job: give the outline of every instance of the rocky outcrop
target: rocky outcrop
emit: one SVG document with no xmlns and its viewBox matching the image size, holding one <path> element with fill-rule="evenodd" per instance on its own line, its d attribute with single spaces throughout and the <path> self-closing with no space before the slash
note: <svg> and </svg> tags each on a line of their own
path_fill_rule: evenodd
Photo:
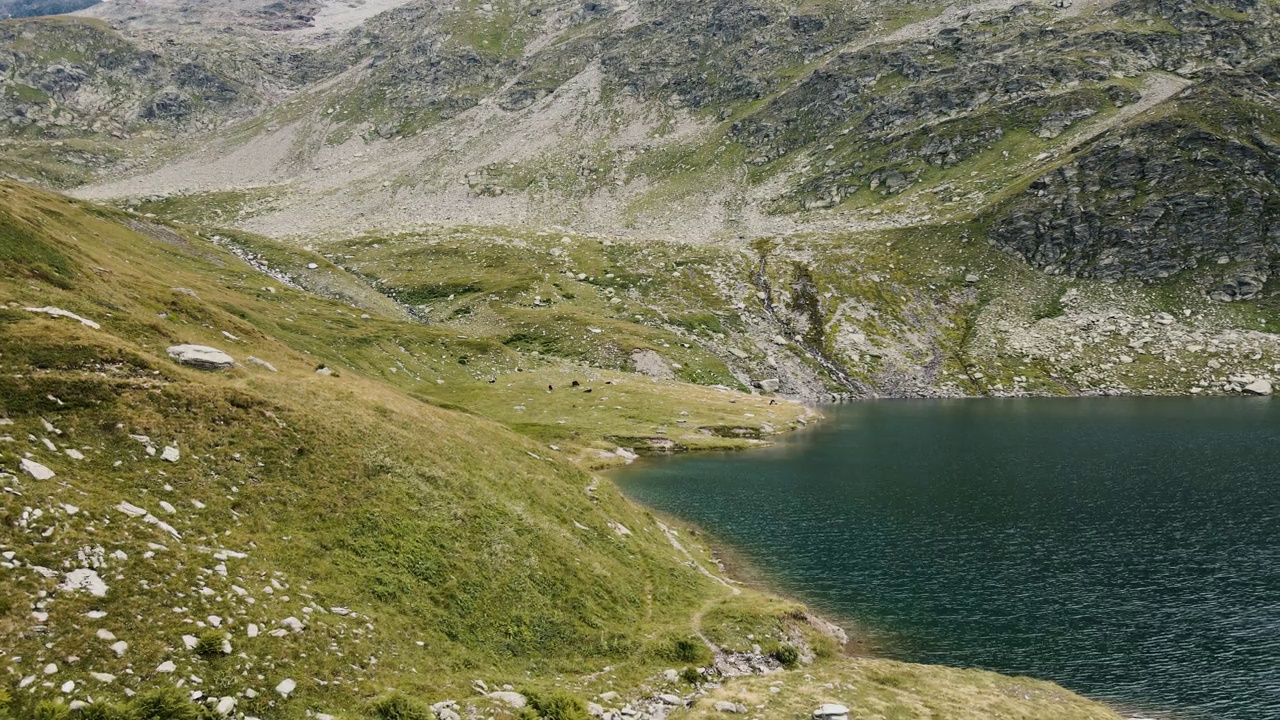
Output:
<svg viewBox="0 0 1280 720">
<path fill-rule="evenodd" d="M 1098 142 L 1079 156 L 1034 181 L 1023 195 L 1014 200 L 992 226 L 991 240 L 1047 272 L 1108 280 L 1131 278 L 1154 280 L 1199 267 L 1222 268 L 1206 291 L 1222 301 L 1257 297 L 1280 260 L 1280 135 L 1280 107 L 1267 87 L 1280 78 L 1280 64 L 1274 58 L 1242 73 L 1216 73 L 1178 99 L 1170 112 Z"/>
</svg>

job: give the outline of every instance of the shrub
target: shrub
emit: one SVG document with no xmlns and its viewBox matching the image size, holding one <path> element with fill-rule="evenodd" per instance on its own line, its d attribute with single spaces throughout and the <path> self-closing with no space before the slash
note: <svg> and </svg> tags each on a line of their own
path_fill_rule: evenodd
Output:
<svg viewBox="0 0 1280 720">
<path fill-rule="evenodd" d="M 138 695 L 131 704 L 134 720 L 199 720 L 200 716 L 199 708 L 188 700 L 181 692 L 171 688 L 163 688 L 149 691 Z"/>
<path fill-rule="evenodd" d="M 71 712 L 71 717 L 75 720 L 130 720 L 128 709 L 119 705 L 108 703 L 94 703 Z"/>
<path fill-rule="evenodd" d="M 799 663 L 799 651 L 794 646 L 783 644 L 773 651 L 772 655 L 785 669 L 793 669 Z"/>
<path fill-rule="evenodd" d="M 42 701 L 36 705 L 33 715 L 32 720 L 68 720 L 70 714 L 68 708 L 63 704 L 51 701 Z"/>
<path fill-rule="evenodd" d="M 698 666 L 708 665 L 712 660 L 711 651 L 700 639 L 693 637 L 682 637 L 673 639 L 670 647 L 668 657 L 672 660 Z"/>
<path fill-rule="evenodd" d="M 687 665 L 681 672 L 680 676 L 683 681 L 691 685 L 698 685 L 702 680 L 702 674 L 695 668 Z"/>
<path fill-rule="evenodd" d="M 377 720 L 434 720 L 435 716 L 430 708 L 418 701 L 400 694 L 392 694 L 373 701 L 370 706 L 370 716 Z"/>
<path fill-rule="evenodd" d="M 200 634 L 195 645 L 194 650 L 196 654 L 207 659 L 217 657 L 224 655 L 224 642 L 227 638 L 226 634 L 222 632 L 212 631 L 205 631 Z"/>
<path fill-rule="evenodd" d="M 582 699 L 563 691 L 554 690 L 546 693 L 525 693 L 529 700 L 529 705 L 541 720 L 590 720 L 585 703 Z"/>
</svg>

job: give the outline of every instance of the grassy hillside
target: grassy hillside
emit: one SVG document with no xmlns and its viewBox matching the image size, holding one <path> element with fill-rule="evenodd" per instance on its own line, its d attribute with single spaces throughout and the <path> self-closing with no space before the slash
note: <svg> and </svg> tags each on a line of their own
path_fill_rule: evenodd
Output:
<svg viewBox="0 0 1280 720">
<path fill-rule="evenodd" d="M 766 646 L 756 661 L 779 667 L 767 654 L 789 645 L 832 677 L 862 671 L 833 656 L 834 646 L 797 606 L 729 587 L 697 538 L 661 524 L 567 455 L 589 463 L 632 425 L 666 423 L 675 407 L 688 407 L 689 424 L 792 422 L 809 412 L 792 403 L 597 370 L 595 392 L 627 393 L 628 417 L 576 424 L 562 446 L 547 440 L 553 420 L 499 423 L 484 415 L 514 417 L 483 393 L 588 375 L 589 369 L 560 361 L 537 361 L 501 343 L 462 341 L 454 330 L 406 320 L 291 287 L 192 233 L 8 183 L 0 187 L 0 472 L 0 634 L 4 639 L 7 712 L 13 717 L 186 717 L 183 707 L 240 717 L 431 717 L 396 712 L 450 699 L 491 718 L 517 715 L 499 696 L 485 696 L 472 681 L 534 693 L 547 715 L 558 691 L 615 707 L 651 704 L 659 691 L 695 700 L 698 687 L 751 690 L 751 682 L 693 673 L 698 685 L 660 672 L 712 660 L 695 631 L 732 654 L 749 634 Z M 177 365 L 164 350 L 178 343 L 206 343 L 224 349 L 239 361 L 232 369 L 208 372 Z M 1065 718 L 1111 717 L 1099 707 L 1057 690 L 1050 702 Z M 544 390 L 537 399 L 572 415 L 576 398 Z M 989 717 L 1020 717 L 1031 707 L 1015 697 Z M 28 309 L 58 307 L 89 322 Z M 798 670 L 777 676 L 804 686 L 809 676 Z M 901 690 L 906 696 L 933 692 L 924 682 Z M 394 692 L 403 704 L 380 702 Z"/>
</svg>

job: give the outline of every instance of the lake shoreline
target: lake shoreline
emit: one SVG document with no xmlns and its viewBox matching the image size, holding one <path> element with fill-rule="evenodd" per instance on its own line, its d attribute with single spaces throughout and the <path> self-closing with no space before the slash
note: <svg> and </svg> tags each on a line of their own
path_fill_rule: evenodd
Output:
<svg viewBox="0 0 1280 720">
<path fill-rule="evenodd" d="M 991 653 L 987 643 L 965 645 L 965 632 L 959 632 L 942 646 L 925 645 L 926 652 L 897 651 L 883 642 L 873 642 L 869 639 L 880 634 L 880 626 L 850 622 L 848 614 L 827 607 L 810 593 L 796 587 L 796 581 L 805 586 L 812 581 L 820 589 L 819 596 L 832 592 L 830 576 L 810 576 L 804 565 L 787 564 L 770 569 L 750 559 L 751 537 L 784 538 L 791 534 L 790 529 L 757 530 L 748 525 L 722 526 L 733 530 L 736 540 L 707 528 L 706 520 L 716 515 L 701 505 L 721 503 L 731 507 L 723 515 L 751 518 L 752 502 L 735 503 L 732 499 L 753 492 L 736 486 L 746 485 L 764 493 L 759 483 L 753 483 L 761 465 L 790 463 L 811 453 L 810 444 L 830 442 L 830 438 L 812 438 L 813 432 L 838 433 L 872 431 L 887 410 L 891 415 L 905 409 L 910 416 L 941 411 L 951 417 L 950 435 L 938 435 L 912 427 L 914 442 L 902 447 L 943 440 L 964 445 L 980 437 L 982 431 L 971 426 L 974 418 L 992 414 L 1005 416 L 1003 421 L 1011 424 L 994 435 L 1011 447 L 1044 448 L 1044 443 L 1028 443 L 1017 434 L 1026 420 L 1040 422 L 1049 417 L 1049 427 L 1039 429 L 1050 437 L 1075 427 L 1093 427 L 1094 433 L 1109 434 L 1105 427 L 1132 425 L 1143 431 L 1134 437 L 1146 438 L 1135 445 L 1159 456 L 1171 447 L 1186 446 L 1205 463 L 1194 472 L 1175 461 L 1172 471 L 1184 477 L 1197 477 L 1205 479 L 1188 487 L 1213 498 L 1229 497 L 1212 490 L 1213 486 L 1229 481 L 1240 473 L 1264 467 L 1256 461 L 1233 462 L 1236 451 L 1222 451 L 1223 447 L 1236 447 L 1237 440 L 1230 444 L 1214 440 L 1215 433 L 1222 432 L 1228 418 L 1256 433 L 1273 426 L 1271 404 L 1265 397 L 1212 397 L 1218 402 L 1188 403 L 1189 396 L 1114 397 L 1103 403 L 1097 397 L 1074 396 L 1080 403 L 1040 403 L 1041 398 L 950 398 L 939 401 L 919 400 L 913 403 L 850 401 L 812 406 L 824 415 L 823 420 L 778 438 L 778 442 L 760 449 L 764 455 L 745 456 L 740 453 L 731 453 L 712 459 L 704 455 L 680 458 L 664 457 L 646 458 L 630 468 L 617 468 L 611 480 L 620 487 L 631 484 L 620 479 L 630 475 L 650 473 L 663 477 L 663 488 L 671 484 L 674 476 L 689 473 L 681 482 L 686 483 L 706 479 L 706 468 L 722 465 L 726 483 L 700 505 L 701 512 L 692 510 L 687 516 L 672 512 L 674 505 L 650 502 L 658 497 L 635 492 L 634 485 L 624 490 L 625 497 L 652 512 L 670 518 L 680 527 L 692 528 L 698 540 L 710 550 L 724 574 L 752 589 L 813 607 L 816 614 L 826 619 L 837 618 L 836 624 L 847 631 L 852 641 L 842 654 L 854 657 L 904 659 L 925 664 L 965 668 L 980 668 L 1008 674 L 1020 674 L 1014 668 L 1028 668 L 1021 672 L 1080 689 L 1074 691 L 1086 697 L 1110 696 L 1100 701 L 1124 717 L 1166 720 L 1189 720 L 1206 717 L 1219 717 L 1220 708 L 1228 709 L 1222 716 L 1232 718 L 1240 716 L 1228 714 L 1238 707 L 1269 707 L 1269 700 L 1257 694 L 1265 685 L 1258 685 L 1253 664 L 1247 664 L 1236 670 L 1216 670 L 1213 675 L 1224 680 L 1197 680 L 1200 695 L 1188 696 L 1178 691 L 1171 691 L 1171 685 L 1192 677 L 1204 660 L 1203 653 L 1190 653 L 1186 659 L 1162 657 L 1155 667 L 1139 674 L 1141 684 L 1133 684 L 1135 662 L 1144 657 L 1160 657 L 1147 650 L 1145 642 L 1119 635 L 1109 641 L 1112 647 L 1095 662 L 1073 659 L 1074 668 L 1064 674 L 1051 672 L 1058 665 L 1032 660 L 1040 656 L 1063 651 L 1055 648 L 1081 646 L 1096 654 L 1100 647 L 1086 636 L 1075 637 L 1074 624 L 1062 627 L 1045 642 L 1043 650 L 1036 648 L 1044 643 L 1034 641 L 1029 649 L 1025 643 L 1014 650 Z M 1127 474 L 1117 469 L 1132 461 L 1130 447 L 1099 450 L 1084 446 L 1081 456 L 1096 466 L 1085 486 L 1095 492 L 1107 488 L 1125 503 L 1125 507 L 1144 498 L 1147 491 L 1126 485 L 1122 480 Z M 1091 620 L 1079 630 L 1088 633 L 1105 632 L 1114 615 L 1131 611 L 1131 598 L 1104 593 L 1091 595 L 1088 604 L 1075 606 L 1089 611 Z M 1167 629 L 1185 641 L 1210 641 L 1220 637 L 1218 627 L 1205 625 L 1197 618 Z M 1035 462 L 1022 464 L 1014 462 L 1004 470 L 1025 476 L 1045 477 L 1046 482 L 1058 482 L 1051 471 L 1047 475 Z M 1140 582 L 1146 572 L 1147 560 L 1140 559 L 1116 572 L 1130 584 Z M 1143 505 L 1157 507 L 1171 503 L 1168 487 L 1160 490 L 1151 487 L 1151 496 Z M 1243 701 L 1225 700 L 1219 685 L 1243 687 L 1248 693 Z M 1157 708 L 1144 700 L 1177 697 L 1183 708 Z M 1052 555 L 1073 550 L 1056 545 L 1052 537 L 1046 537 L 1043 551 Z M 1065 501 L 1056 509 L 1063 512 L 1068 527 L 1081 519 L 1071 517 L 1071 502 Z M 1196 540 L 1187 545 L 1190 551 L 1211 552 L 1213 545 Z M 852 544 L 847 547 L 868 547 L 865 558 L 872 559 L 885 548 L 874 545 Z M 895 450 L 894 462 L 912 463 L 912 453 Z M 982 657 L 1003 658 L 1001 667 L 993 668 L 981 663 Z M 840 415 L 836 408 L 860 408 L 853 412 L 856 422 Z M 686 489 L 682 492 L 669 494 L 686 502 L 697 494 Z M 960 517 L 972 511 L 962 502 L 952 508 Z M 770 551 L 765 556 L 776 562 L 787 562 L 784 555 Z M 870 605 L 893 605 L 892 597 L 882 596 Z M 1110 680 L 1114 662 L 1125 668 L 1124 673 Z M 913 623 L 911 617 L 895 610 L 900 623 Z M 808 517 L 820 518 L 828 514 L 814 507 Z M 1006 403 L 974 403 L 978 399 L 1002 399 Z M 1140 520 L 1130 520 L 1120 526 L 1135 528 L 1141 525 Z M 1053 570 L 1048 576 L 1060 582 L 1062 570 Z M 970 661 L 949 661 L 943 658 L 947 653 Z M 859 465 L 858 472 L 864 476 L 871 467 Z M 977 448 L 975 457 L 987 457 L 983 448 Z M 852 449 L 840 448 L 852 458 L 857 456 Z M 1219 521 L 1209 519 L 1211 528 L 1220 528 Z M 993 587 L 1010 587 L 1010 591 L 1022 591 L 1017 587 L 997 584 Z M 958 453 L 949 463 L 964 462 Z M 898 583 L 911 585 L 910 574 Z M 957 652 L 957 646 L 966 646 L 972 650 Z M 910 486 L 898 494 L 910 496 Z M 803 522 L 803 516 L 792 516 L 794 522 Z M 909 630 L 907 634 L 919 644 L 919 639 Z M 1249 565 L 1242 568 L 1246 572 L 1257 572 Z M 1151 567 L 1163 568 L 1158 558 Z M 1054 494 L 1049 500 L 1056 502 L 1063 499 Z M 942 632 L 934 621 L 932 632 Z M 1033 524 L 1029 538 L 1037 537 Z M 1120 517 L 1129 517 L 1130 510 L 1124 510 Z M 1247 415 L 1252 420 L 1243 420 L 1236 415 Z M 943 597 L 950 594 L 950 588 L 944 588 Z M 893 633 L 892 624 L 883 629 Z M 1003 437 L 1004 432 L 1013 432 L 1011 437 Z M 726 488 L 734 488 L 728 492 L 718 492 Z M 1182 603 L 1171 607 L 1186 608 Z M 891 569 L 882 567 L 881 574 Z M 1242 432 L 1241 427 L 1230 432 Z M 980 577 L 984 570 L 976 569 Z M 1247 642 L 1240 647 L 1252 647 Z M 998 452 L 989 456 L 999 458 Z"/>
</svg>

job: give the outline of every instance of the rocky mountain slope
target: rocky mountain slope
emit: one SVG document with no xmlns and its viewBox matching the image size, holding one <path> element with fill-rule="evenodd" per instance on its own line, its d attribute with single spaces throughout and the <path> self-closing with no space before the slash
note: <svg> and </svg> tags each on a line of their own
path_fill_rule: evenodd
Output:
<svg viewBox="0 0 1280 720">
<path fill-rule="evenodd" d="M 587 236 L 612 243 L 610 263 L 643 262 L 651 310 L 669 331 L 689 333 L 673 315 L 714 315 L 718 330 L 685 336 L 746 387 L 764 380 L 797 397 L 1114 392 L 1236 392 L 1275 373 L 1271 278 L 1277 238 L 1275 55 L 1275 5 L 1129 2 L 1048 5 L 983 2 L 965 6 L 721 4 L 405 3 L 345 30 L 311 34 L 330 5 L 315 7 L 298 27 L 269 29 L 254 21 L 269 6 L 248 0 L 221 8 L 236 24 L 218 24 L 204 5 L 112 3 L 94 10 L 116 26 L 36 24 L 15 67 L 11 88 L 40 86 L 44 55 L 112 42 L 122 56 L 157 47 L 149 74 L 102 75 L 101 67 L 48 104 L 14 100 L 14 113 L 38 116 L 3 155 L 19 176 L 63 185 L 100 177 L 75 192 L 156 214 L 251 231 L 348 256 L 349 233 L 404 244 L 465 224 L 472 242 L 491 244 L 495 275 L 528 237 Z M 646 251 L 677 265 L 703 263 L 714 290 L 684 294 L 685 282 L 642 255 Z M 1078 330 L 1109 314 L 1140 330 L 1093 343 Z M 443 320 L 474 331 L 476 290 Z M 428 241 L 407 282 L 427 283 L 436 243 Z M 634 370 L 630 349 L 594 353 L 610 367 Z M 637 313 L 614 307 L 615 332 L 634 334 Z M 102 82 L 124 87 L 109 108 L 81 99 L 103 97 Z M 565 254 L 543 270 L 576 276 Z M 105 128 L 128 141 L 98 152 Z M 161 124 L 146 120 L 168 100 L 175 111 Z M 618 337 L 588 332 L 588 344 L 609 345 Z"/>
</svg>

